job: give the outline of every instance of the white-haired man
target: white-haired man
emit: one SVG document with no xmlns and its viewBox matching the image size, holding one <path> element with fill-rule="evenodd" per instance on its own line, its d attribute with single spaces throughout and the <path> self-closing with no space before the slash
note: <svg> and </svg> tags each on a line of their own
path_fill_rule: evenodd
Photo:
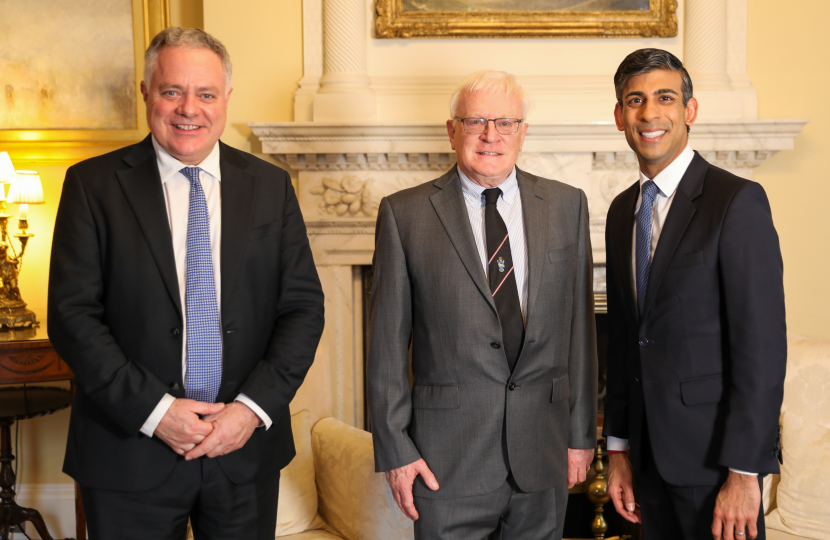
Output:
<svg viewBox="0 0 830 540">
<path fill-rule="evenodd" d="M 397 503 L 414 522 L 416 539 L 486 539 L 499 530 L 503 539 L 561 539 L 568 486 L 584 479 L 596 442 L 596 363 L 591 254 L 586 196 L 578 189 L 522 172 L 514 166 L 526 135 L 528 98 L 511 74 L 487 71 L 473 74 L 464 80 L 453 96 L 447 130 L 458 164 L 437 180 L 391 195 L 381 202 L 377 226 L 371 313 L 368 379 L 377 471 L 385 471 Z M 414 385 L 410 390 L 408 362 L 411 336 Z"/>
<path fill-rule="evenodd" d="M 50 273 L 48 323 L 51 342 L 73 370 L 77 384 L 63 470 L 79 482 L 92 539 L 183 539 L 189 517 L 197 539 L 274 539 L 280 469 L 294 456 L 288 405 L 310 367 L 323 325 L 323 297 L 296 197 L 286 171 L 218 142 L 225 126 L 232 65 L 223 44 L 201 30 L 172 27 L 155 36 L 145 56 L 147 69 L 142 87 L 151 134 L 142 142 L 78 164 L 68 169 L 55 226 Z"/>
</svg>

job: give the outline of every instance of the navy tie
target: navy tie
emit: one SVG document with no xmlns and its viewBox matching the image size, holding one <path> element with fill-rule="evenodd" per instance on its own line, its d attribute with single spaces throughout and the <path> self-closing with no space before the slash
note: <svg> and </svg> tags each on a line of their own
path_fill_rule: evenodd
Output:
<svg viewBox="0 0 830 540">
<path fill-rule="evenodd" d="M 186 398 L 211 403 L 215 402 L 221 384 L 222 372 L 222 353 L 221 332 L 211 250 L 209 214 L 205 194 L 199 181 L 199 167 L 184 167 L 181 172 L 191 183 L 189 203 L 186 258 L 186 288 L 185 293 L 186 315 Z"/>
<path fill-rule="evenodd" d="M 649 180 L 642 185 L 642 200 L 636 222 L 636 277 L 638 308 L 638 313 L 642 317 L 647 290 L 651 259 L 651 244 L 652 210 L 654 201 L 659 189 L 653 181 Z"/>
</svg>

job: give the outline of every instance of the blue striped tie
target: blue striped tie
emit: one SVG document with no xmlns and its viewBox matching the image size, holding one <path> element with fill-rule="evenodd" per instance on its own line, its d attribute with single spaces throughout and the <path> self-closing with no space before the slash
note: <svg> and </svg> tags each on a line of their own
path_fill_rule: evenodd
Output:
<svg viewBox="0 0 830 540">
<path fill-rule="evenodd" d="M 185 293 L 186 315 L 186 398 L 211 403 L 215 402 L 221 384 L 222 372 L 222 353 L 221 332 L 212 259 L 209 216 L 206 198 L 199 179 L 200 168 L 196 167 L 185 167 L 180 171 L 191 183 L 189 203 L 186 260 L 186 289 Z"/>
<path fill-rule="evenodd" d="M 649 180 L 642 185 L 642 202 L 637 216 L 636 227 L 636 276 L 638 307 L 638 313 L 642 317 L 647 290 L 651 258 L 651 244 L 652 210 L 654 201 L 659 189 L 653 181 Z"/>
</svg>

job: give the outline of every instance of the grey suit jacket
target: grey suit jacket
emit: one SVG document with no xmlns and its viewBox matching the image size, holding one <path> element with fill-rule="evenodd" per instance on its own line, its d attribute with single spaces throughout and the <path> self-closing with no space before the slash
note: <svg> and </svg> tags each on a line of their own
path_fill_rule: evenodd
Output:
<svg viewBox="0 0 830 540">
<path fill-rule="evenodd" d="M 596 443 L 596 405 L 597 369 L 592 284 L 592 266 L 587 201 L 582 190 L 517 171 L 528 250 L 528 296 L 525 343 L 512 376 L 504 352 L 500 322 L 472 232 L 458 174 L 455 167 L 441 178 L 387 197 L 381 203 L 377 224 L 370 320 L 368 381 L 377 471 L 391 470 L 424 458 L 441 487 L 434 493 L 418 477 L 413 491 L 420 497 L 448 498 L 487 493 L 500 487 L 510 470 L 522 491 L 533 492 L 567 483 L 567 448 L 593 448 Z M 411 339 L 413 386 L 408 378 Z"/>
</svg>

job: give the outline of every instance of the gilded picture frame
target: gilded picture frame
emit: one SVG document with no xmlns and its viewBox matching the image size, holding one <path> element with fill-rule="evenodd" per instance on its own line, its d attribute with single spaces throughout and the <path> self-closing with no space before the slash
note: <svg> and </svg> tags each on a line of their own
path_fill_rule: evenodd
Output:
<svg viewBox="0 0 830 540">
<path fill-rule="evenodd" d="M 428 0 L 415 3 L 411 0 L 375 0 L 376 38 L 506 38 L 559 37 L 563 38 L 636 37 L 674 37 L 678 34 L 677 9 L 677 0 L 648 0 L 648 9 L 628 10 L 619 10 L 608 8 L 601 10 L 564 10 L 547 11 L 539 9 L 513 10 L 473 9 L 440 11 L 430 6 L 442 6 L 442 0 Z M 491 0 L 466 0 L 466 4 L 481 4 L 485 6 L 496 3 Z M 509 4 L 520 7 L 529 5 L 530 0 L 514 0 Z M 614 5 L 614 0 L 605 0 L 604 5 Z M 417 5 L 421 9 L 405 9 L 411 5 Z"/>
<path fill-rule="evenodd" d="M 148 131 L 140 90 L 144 66 L 143 55 L 152 38 L 160 31 L 168 26 L 170 18 L 169 0 L 131 0 L 134 66 L 135 70 L 135 110 L 129 114 L 135 114 L 134 129 L 52 129 L 44 127 L 37 129 L 3 129 L 0 125 L 0 150 L 8 151 L 15 162 L 34 162 L 57 165 L 69 165 L 84 159 L 139 141 L 145 137 Z"/>
</svg>

